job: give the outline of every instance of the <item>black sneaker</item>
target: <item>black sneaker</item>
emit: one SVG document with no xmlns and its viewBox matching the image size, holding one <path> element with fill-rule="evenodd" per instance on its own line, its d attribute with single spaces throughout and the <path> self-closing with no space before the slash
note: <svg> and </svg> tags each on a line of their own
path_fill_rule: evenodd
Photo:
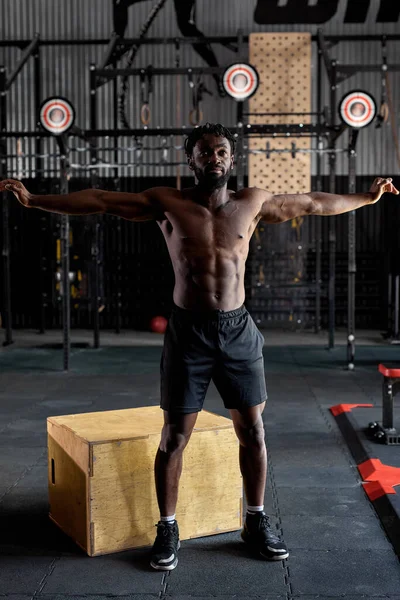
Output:
<svg viewBox="0 0 400 600">
<path fill-rule="evenodd" d="M 153 568 L 159 570 L 172 570 L 177 566 L 178 562 L 177 552 L 180 547 L 178 523 L 176 521 L 170 522 L 165 522 L 159 521 L 157 525 L 157 535 L 151 553 L 151 561 L 150 563 Z"/>
<path fill-rule="evenodd" d="M 241 535 L 242 539 L 252 547 L 252 549 L 268 560 L 282 560 L 288 558 L 289 554 L 285 543 L 278 538 L 273 532 L 271 528 L 268 516 L 261 512 L 253 515 L 247 514 Z"/>
</svg>

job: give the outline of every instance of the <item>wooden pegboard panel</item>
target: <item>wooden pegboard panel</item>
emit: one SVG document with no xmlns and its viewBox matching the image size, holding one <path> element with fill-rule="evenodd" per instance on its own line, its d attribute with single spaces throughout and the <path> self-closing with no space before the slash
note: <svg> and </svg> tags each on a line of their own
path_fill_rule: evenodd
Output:
<svg viewBox="0 0 400 600">
<path fill-rule="evenodd" d="M 254 33 L 249 35 L 249 62 L 256 67 L 260 77 L 260 84 L 256 93 L 249 101 L 249 112 L 254 113 L 292 113 L 311 112 L 311 33 Z M 294 159 L 290 153 L 272 153 L 269 158 L 264 154 L 249 154 L 249 185 L 267 189 L 274 193 L 297 193 L 311 190 L 311 154 L 297 153 Z M 291 148 L 291 142 L 295 143 L 297 148 L 311 148 L 310 138 L 297 138 L 291 137 L 279 138 L 249 138 L 249 150 L 265 149 L 268 141 L 271 149 Z M 310 116 L 276 114 L 264 116 L 250 115 L 249 123 L 287 123 L 291 124 L 310 123 Z"/>
</svg>

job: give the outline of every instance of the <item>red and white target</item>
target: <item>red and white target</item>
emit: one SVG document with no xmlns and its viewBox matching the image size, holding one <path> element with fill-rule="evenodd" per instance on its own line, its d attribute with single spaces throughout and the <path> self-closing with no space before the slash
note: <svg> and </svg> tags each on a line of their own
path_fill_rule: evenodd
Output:
<svg viewBox="0 0 400 600">
<path fill-rule="evenodd" d="M 243 101 L 252 96 L 258 88 L 259 82 L 259 77 L 255 68 L 249 64 L 243 63 L 236 63 L 226 69 L 223 75 L 223 86 L 228 95 L 238 101 Z"/>
<path fill-rule="evenodd" d="M 345 95 L 340 102 L 339 107 L 339 113 L 342 120 L 348 125 L 353 128 L 361 128 L 370 124 L 375 117 L 377 109 L 375 99 L 369 94 L 360 90 L 354 90 Z"/>
<path fill-rule="evenodd" d="M 42 103 L 40 110 L 40 123 L 45 129 L 54 135 L 60 135 L 68 130 L 73 125 L 75 117 L 75 112 L 73 106 L 66 99 L 58 97 L 54 97 L 46 100 Z"/>
</svg>

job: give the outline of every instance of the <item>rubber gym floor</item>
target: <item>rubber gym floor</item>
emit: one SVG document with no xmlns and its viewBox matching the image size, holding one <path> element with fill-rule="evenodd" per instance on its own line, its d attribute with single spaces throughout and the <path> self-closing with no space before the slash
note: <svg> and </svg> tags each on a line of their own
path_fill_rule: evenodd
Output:
<svg viewBox="0 0 400 600">
<path fill-rule="evenodd" d="M 235 600 L 294 598 L 307 600 L 342 597 L 353 599 L 383 598 L 400 600 L 399 527 L 399 504 L 400 486 L 394 487 L 389 502 L 379 507 L 368 499 L 352 448 L 329 409 L 340 404 L 373 404 L 373 408 L 353 408 L 348 428 L 370 458 L 378 458 L 385 464 L 400 468 L 400 446 L 386 446 L 367 440 L 363 431 L 370 421 L 381 417 L 381 378 L 376 366 L 383 361 L 400 362 L 400 347 L 384 343 L 378 333 L 368 332 L 357 344 L 355 371 L 346 371 L 346 351 L 343 335 L 333 350 L 327 350 L 325 335 L 265 332 L 265 366 L 269 399 L 264 415 L 269 461 L 269 474 L 265 504 L 272 523 L 288 544 L 291 556 L 285 561 L 272 563 L 253 557 L 240 538 L 240 531 L 181 542 L 178 567 L 168 574 L 153 571 L 148 563 L 148 547 L 97 557 L 89 557 L 48 519 L 46 421 L 47 416 L 153 405 L 158 405 L 158 372 L 162 337 L 155 334 L 104 335 L 101 348 L 72 348 L 70 372 L 62 372 L 62 351 L 52 346 L 62 335 L 58 332 L 41 336 L 27 332 L 16 332 L 15 344 L 0 349 L 0 563 L 0 598 L 12 600 L 122 599 Z M 210 387 L 204 408 L 224 416 L 228 416 L 214 387 Z M 75 341 L 89 339 L 88 334 L 73 333 Z M 395 424 L 400 425 L 400 409 L 395 408 Z"/>
</svg>

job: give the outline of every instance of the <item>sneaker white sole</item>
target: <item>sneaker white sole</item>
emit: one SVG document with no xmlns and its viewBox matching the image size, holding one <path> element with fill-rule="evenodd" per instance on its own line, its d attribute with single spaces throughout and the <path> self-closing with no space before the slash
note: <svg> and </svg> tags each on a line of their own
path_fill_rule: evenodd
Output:
<svg viewBox="0 0 400 600">
<path fill-rule="evenodd" d="M 167 571 L 175 569 L 178 563 L 178 559 L 177 557 L 174 561 L 174 562 L 167 566 L 161 565 L 161 566 L 156 564 L 151 561 L 150 564 L 153 569 L 158 570 Z"/>
<path fill-rule="evenodd" d="M 272 553 L 268 555 L 264 554 L 259 550 L 251 544 L 251 543 L 247 538 L 245 533 L 241 531 L 241 537 L 244 542 L 255 552 L 267 560 L 272 561 L 286 560 L 289 556 L 289 552 L 288 552 L 273 554 Z"/>
<path fill-rule="evenodd" d="M 274 556 L 269 555 L 265 555 L 261 552 L 259 552 L 260 555 L 267 560 L 273 561 L 277 561 L 286 559 L 289 557 L 289 553 L 287 552 L 284 554 L 272 555 Z"/>
<path fill-rule="evenodd" d="M 167 571 L 172 570 L 177 567 L 178 561 L 178 557 L 176 557 L 174 561 L 170 565 L 164 566 L 166 565 L 157 565 L 157 564 L 150 561 L 150 566 L 156 570 L 160 570 Z M 178 541 L 177 550 L 181 549 L 180 548 L 180 541 Z"/>
</svg>

